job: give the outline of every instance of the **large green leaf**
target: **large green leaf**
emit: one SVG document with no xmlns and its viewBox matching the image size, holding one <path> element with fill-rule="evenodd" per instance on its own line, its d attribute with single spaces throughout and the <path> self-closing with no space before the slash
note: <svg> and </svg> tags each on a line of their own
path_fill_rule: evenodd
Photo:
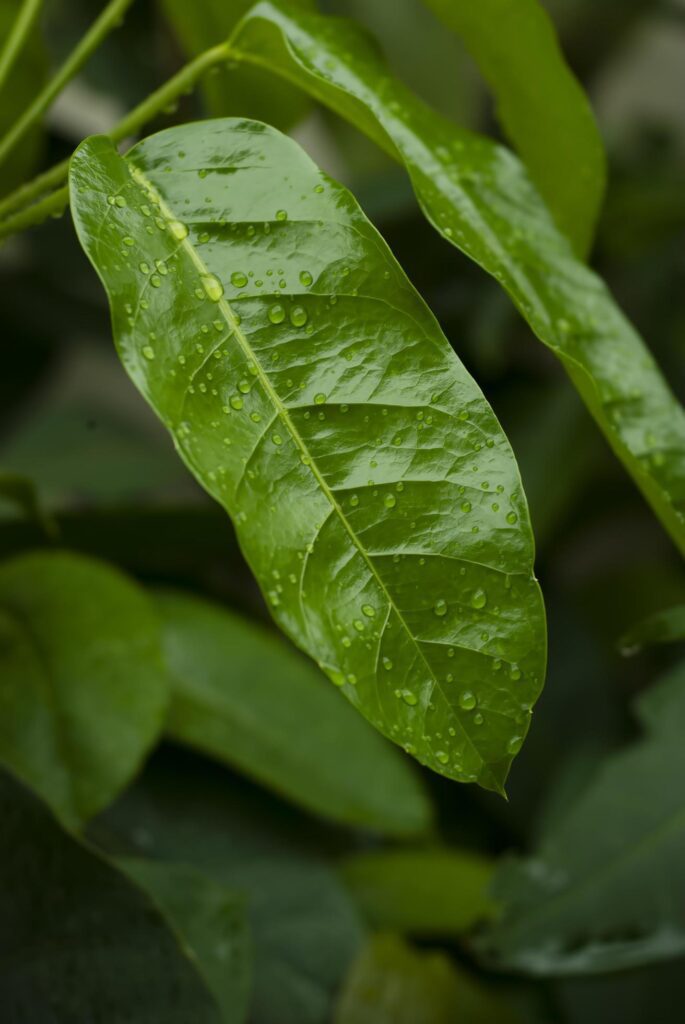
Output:
<svg viewBox="0 0 685 1024">
<path fill-rule="evenodd" d="M 496 882 L 495 894 L 503 906 L 503 913 L 483 941 L 483 950 L 497 965 L 536 974 L 580 974 L 609 971 L 674 957 L 685 953 L 685 879 L 682 868 L 685 851 L 685 795 L 679 781 L 685 771 L 685 750 L 682 739 L 685 722 L 685 665 L 645 695 L 638 704 L 638 712 L 648 736 L 624 752 L 608 757 L 578 800 L 552 828 L 529 860 L 509 863 Z"/>
<path fill-rule="evenodd" d="M 179 933 L 192 955 L 193 961 L 220 1009 L 222 1024 L 242 1024 L 246 1019 L 249 999 L 251 946 L 243 900 L 228 889 L 192 867 L 130 857 L 119 859 L 118 866 L 145 890 L 149 893 Z"/>
<path fill-rule="evenodd" d="M 153 607 L 135 585 L 109 566 L 68 553 L 37 553 L 19 557 L 0 566 L 0 759 L 33 786 L 63 819 L 72 825 L 102 809 L 131 778 L 163 728 L 167 699 L 167 681 L 162 662 L 160 629 Z"/>
<path fill-rule="evenodd" d="M 535 183 L 561 229 L 572 241 L 577 252 L 584 257 L 590 246 L 605 187 L 606 169 L 602 141 L 587 97 L 568 66 L 560 49 L 552 21 L 538 0 L 423 0 L 447 26 L 462 37 L 495 95 L 498 116 L 506 132 L 519 151 Z"/>
<path fill-rule="evenodd" d="M 541 688 L 546 655 L 542 600 L 532 572 L 533 544 L 525 500 L 512 451 L 492 411 L 385 245 L 348 192 L 325 176 L 292 140 L 259 123 L 226 119 L 169 129 L 140 143 L 123 159 L 105 138 L 90 138 L 77 149 L 71 164 L 72 211 L 79 236 L 109 295 L 117 348 L 130 376 L 172 433 L 179 452 L 202 484 L 231 513 L 241 545 L 281 628 L 309 653 L 375 726 L 439 773 L 499 790 L 528 729 L 530 710 Z"/>
<path fill-rule="evenodd" d="M 604 434 L 681 550 L 685 553 L 685 413 L 669 389 L 649 351 L 614 302 L 602 281 L 574 256 L 569 242 L 556 227 L 522 165 L 510 152 L 484 138 L 462 130 L 432 111 L 389 75 L 376 50 L 359 30 L 347 23 L 297 11 L 281 0 L 261 0 L 239 25 L 230 45 L 235 57 L 291 79 L 360 128 L 406 166 L 423 212 L 442 236 L 473 259 L 500 282 L 540 340 L 558 356 Z"/>
<path fill-rule="evenodd" d="M 28 790 L 0 768 L 0 889 L 0 1018 L 5 1022 L 34 1024 L 131 1021 L 140 1024 L 221 1024 L 218 1010 L 190 959 L 186 957 L 154 903 L 138 888 L 91 849 L 78 842 L 59 827 L 45 806 Z"/>
<path fill-rule="evenodd" d="M 341 866 L 342 877 L 369 924 L 375 928 L 421 935 L 459 934 L 490 915 L 495 907 L 488 893 L 494 869 L 492 862 L 477 854 L 450 848 L 382 850 L 353 854 L 344 860 Z"/>
<path fill-rule="evenodd" d="M 430 825 L 431 807 L 409 761 L 375 732 L 305 659 L 299 657 L 274 635 L 219 607 L 191 597 L 169 592 L 159 595 L 158 606 L 162 616 L 166 661 L 171 673 L 172 699 L 166 729 L 172 736 L 230 764 L 315 813 L 337 821 L 399 835 L 424 831 Z"/>
</svg>

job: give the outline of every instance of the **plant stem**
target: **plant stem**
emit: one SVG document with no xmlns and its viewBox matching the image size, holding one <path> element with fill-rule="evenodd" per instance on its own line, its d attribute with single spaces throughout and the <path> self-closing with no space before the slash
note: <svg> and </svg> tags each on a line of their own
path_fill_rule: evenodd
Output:
<svg viewBox="0 0 685 1024">
<path fill-rule="evenodd" d="M 64 87 L 74 77 L 110 31 L 118 25 L 127 7 L 131 4 L 132 0 L 111 0 L 52 78 L 9 130 L 0 143 L 0 164 L 4 161 L 15 146 L 26 133 L 41 117 Z"/>
<path fill-rule="evenodd" d="M 42 0 L 24 0 L 0 54 L 0 90 L 2 90 L 15 62 L 25 43 L 42 6 Z"/>
<path fill-rule="evenodd" d="M 53 167 L 5 198 L 0 204 L 0 216 L 7 216 L 0 223 L 0 239 L 40 223 L 52 216 L 61 214 L 68 201 L 68 189 L 64 187 L 32 205 L 26 205 L 51 188 L 60 185 L 66 180 L 69 164 L 68 158 Z M 199 77 L 210 68 L 228 59 L 230 53 L 227 44 L 221 44 L 202 53 L 138 105 L 116 124 L 109 134 L 112 141 L 116 143 L 137 132 L 147 123 L 171 104 L 175 102 L 182 93 L 191 89 Z"/>
</svg>

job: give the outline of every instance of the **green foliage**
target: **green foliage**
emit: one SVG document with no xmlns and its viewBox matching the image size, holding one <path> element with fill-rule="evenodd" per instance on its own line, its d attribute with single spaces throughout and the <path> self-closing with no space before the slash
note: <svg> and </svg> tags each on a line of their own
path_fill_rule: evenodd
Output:
<svg viewBox="0 0 685 1024">
<path fill-rule="evenodd" d="M 637 623 L 620 638 L 619 645 L 621 652 L 626 655 L 633 655 L 648 645 L 679 642 L 685 640 L 685 605 L 679 605 L 654 613 Z"/>
<path fill-rule="evenodd" d="M 564 60 L 551 20 L 539 0 L 487 0 L 475 4 L 467 0 L 423 0 L 446 25 L 462 37 L 494 93 L 498 116 L 506 132 L 518 150 L 533 180 L 561 229 L 572 242 L 578 256 L 584 257 L 590 247 L 605 188 L 606 171 L 603 144 L 586 95 Z"/>
<path fill-rule="evenodd" d="M 421 832 L 430 825 L 431 807 L 409 763 L 355 713 L 305 659 L 296 656 L 276 637 L 219 607 L 170 591 L 159 596 L 157 602 L 162 618 L 166 660 L 171 676 L 171 701 L 166 730 L 171 736 L 232 765 L 316 814 L 347 824 L 399 835 Z"/>
<path fill-rule="evenodd" d="M 425 106 L 400 83 L 390 78 L 376 51 L 354 26 L 299 12 L 280 0 L 260 0 L 230 40 L 235 56 L 300 83 L 303 88 L 349 120 L 405 164 L 421 207 L 435 229 L 499 281 L 539 339 L 558 356 L 605 436 L 681 550 L 685 553 L 685 413 L 674 397 L 644 343 L 615 304 L 603 282 L 574 256 L 567 239 L 558 231 L 520 163 L 509 152 L 486 139 L 461 130 Z"/>
<path fill-rule="evenodd" d="M 0 719 L 0 758 L 37 790 L 65 822 L 75 824 L 105 807 L 132 777 L 162 729 L 167 699 L 167 684 L 161 658 L 160 631 L 154 609 L 135 585 L 110 566 L 65 553 L 35 553 L 7 561 L 0 566 L 0 607 L 2 695 L 2 715 Z"/>
<path fill-rule="evenodd" d="M 104 138 L 88 139 L 73 155 L 71 173 L 72 212 L 79 237 L 108 291 L 118 352 L 132 379 L 171 432 L 180 454 L 205 488 L 231 514 L 244 552 L 278 622 L 376 727 L 430 767 L 451 778 L 501 790 L 513 757 L 522 745 L 544 672 L 545 636 L 541 598 L 533 574 L 533 543 L 520 478 L 508 443 L 484 397 L 446 342 L 436 322 L 349 193 L 322 174 L 293 141 L 256 122 L 222 120 L 167 130 L 136 146 L 124 160 Z"/>
<path fill-rule="evenodd" d="M 8 773 L 0 769 L 0 815 L 3 824 L 0 845 L 0 882 L 3 893 L 0 917 L 3 939 L 0 960 L 0 1004 L 4 1021 L 58 1021 L 62 1024 L 82 1024 L 89 1020 L 135 1020 L 137 1024 L 157 1024 L 162 1019 L 169 1024 L 220 1024 L 219 1014 L 192 962 L 182 950 L 165 920 L 147 896 L 96 853 L 61 830 L 45 806 Z"/>
<path fill-rule="evenodd" d="M 27 106 L 47 76 L 48 66 L 46 53 L 38 26 L 33 25 L 24 44 L 0 89 L 0 138 L 4 135 Z M 12 159 L 0 165 L 0 194 L 7 192 L 23 180 L 33 169 L 42 148 L 42 130 L 36 125 L 12 155 Z M 5 43 L 22 7 L 22 0 L 0 0 L 0 50 Z"/>
</svg>

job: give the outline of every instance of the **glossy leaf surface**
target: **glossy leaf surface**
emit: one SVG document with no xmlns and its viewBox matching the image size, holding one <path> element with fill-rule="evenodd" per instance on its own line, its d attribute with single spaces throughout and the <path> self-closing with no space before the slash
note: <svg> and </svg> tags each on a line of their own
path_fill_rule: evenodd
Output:
<svg viewBox="0 0 685 1024">
<path fill-rule="evenodd" d="M 282 629 L 312 656 L 374 726 L 442 775 L 500 790 L 525 736 L 544 672 L 545 630 L 541 597 L 532 573 L 533 545 L 525 500 L 513 454 L 492 411 L 385 245 L 347 191 L 323 175 L 295 143 L 260 123 L 228 119 L 187 125 L 154 135 L 121 158 L 105 138 L 88 139 L 74 154 L 71 170 L 72 208 L 78 234 L 110 297 L 117 348 L 130 376 L 172 433 L 178 450 L 199 481 L 230 512 L 245 554 Z"/>
<path fill-rule="evenodd" d="M 573 255 L 570 244 L 557 228 L 520 162 L 508 151 L 486 139 L 460 129 L 425 106 L 412 93 L 391 77 L 368 38 L 351 24 L 299 12 L 282 2 L 262 0 L 241 23 L 231 43 L 236 57 L 293 80 L 365 132 L 405 165 L 424 213 L 438 231 L 500 282 L 539 339 L 558 356 L 609 442 L 681 550 L 685 553 L 685 412 L 674 397 L 644 343 L 616 305 L 602 281 Z"/>
<path fill-rule="evenodd" d="M 36 553 L 5 562 L 0 568 L 0 666 L 2 710 L 0 717 L 0 758 L 41 794 L 61 818 L 73 825 L 102 809 L 132 777 L 161 731 L 166 708 L 167 682 L 162 662 L 160 632 L 154 609 L 135 585 L 111 567 L 79 556 L 63 553 Z"/>
<path fill-rule="evenodd" d="M 3 1021 L 79 1024 L 89 1021 L 133 1021 L 137 1024 L 222 1024 L 217 1009 L 194 966 L 182 951 L 166 921 L 146 894 L 97 854 L 61 829 L 45 806 L 8 773 L 0 769 L 0 884 L 3 896 L 0 908 L 0 1014 Z"/>
<path fill-rule="evenodd" d="M 677 782 L 685 770 L 685 755 L 682 738 L 685 721 L 685 672 L 682 668 L 641 697 L 637 712 L 648 731 L 645 738 L 625 751 L 607 758 L 581 796 L 553 826 L 532 858 L 506 866 L 498 878 L 494 893 L 504 907 L 503 915 L 483 942 L 483 950 L 497 965 L 539 975 L 583 974 L 622 969 L 683 955 L 685 951 L 685 890 L 682 867 L 685 850 L 685 795 Z"/>
<path fill-rule="evenodd" d="M 590 247 L 605 187 L 606 171 L 603 145 L 588 99 L 566 62 L 560 48 L 552 21 L 539 0 L 485 0 L 474 3 L 469 0 L 423 0 L 447 26 L 462 37 L 494 94 L 498 117 L 506 133 L 516 147 L 560 228 L 582 258 Z"/>
<path fill-rule="evenodd" d="M 431 807 L 409 760 L 377 734 L 311 665 L 270 632 L 217 605 L 178 593 L 161 593 L 156 601 L 162 618 L 166 662 L 171 674 L 172 699 L 166 727 L 171 736 L 230 764 L 316 814 L 344 823 L 399 835 L 424 831 L 430 825 Z"/>
<path fill-rule="evenodd" d="M 354 854 L 344 860 L 341 866 L 342 877 L 369 925 L 377 929 L 430 936 L 459 934 L 490 915 L 494 908 L 489 892 L 493 871 L 493 864 L 485 858 L 465 851 L 445 848 L 382 850 Z"/>
</svg>

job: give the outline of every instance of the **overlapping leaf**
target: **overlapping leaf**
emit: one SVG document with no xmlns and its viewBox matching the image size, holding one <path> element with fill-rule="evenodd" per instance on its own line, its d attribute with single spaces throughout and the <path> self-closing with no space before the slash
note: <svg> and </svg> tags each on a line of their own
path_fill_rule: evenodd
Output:
<svg viewBox="0 0 685 1024">
<path fill-rule="evenodd" d="M 511 760 L 522 744 L 544 671 L 545 633 L 540 594 L 532 573 L 533 546 L 524 496 L 512 451 L 484 397 L 450 348 L 435 321 L 349 193 L 320 172 L 294 142 L 259 123 L 226 119 L 177 127 L 145 140 L 122 159 L 105 138 L 89 139 L 76 150 L 71 169 L 72 209 L 79 237 L 109 293 L 117 348 L 134 382 L 168 427 L 186 464 L 232 516 L 245 554 L 281 627 L 310 654 L 374 725 L 434 769 L 451 777 L 501 790 Z"/>
<path fill-rule="evenodd" d="M 574 256 L 570 245 L 556 226 L 519 161 L 503 147 L 458 128 L 428 108 L 389 75 L 374 46 L 351 24 L 297 11 L 282 0 L 261 0 L 238 26 L 230 45 L 235 57 L 291 79 L 360 128 L 406 166 L 420 204 L 435 228 L 500 282 L 540 340 L 558 356 L 604 434 L 681 550 L 685 552 L 685 414 L 664 380 L 648 349 L 618 308 L 601 280 Z"/>
</svg>

